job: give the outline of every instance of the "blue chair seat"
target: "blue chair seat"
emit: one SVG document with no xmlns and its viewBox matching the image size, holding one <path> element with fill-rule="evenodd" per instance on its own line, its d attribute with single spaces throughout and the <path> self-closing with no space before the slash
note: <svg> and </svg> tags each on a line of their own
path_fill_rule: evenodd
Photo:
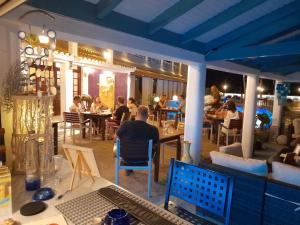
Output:
<svg viewBox="0 0 300 225">
<path fill-rule="evenodd" d="M 119 185 L 119 170 L 137 170 L 142 171 L 140 170 L 148 171 L 148 185 L 147 198 L 149 199 L 151 195 L 152 175 L 152 152 L 153 140 L 145 141 L 140 141 L 120 140 L 118 137 L 117 142 L 117 147 L 115 163 L 115 181 L 116 185 Z M 126 159 L 128 161 L 123 161 L 122 159 Z"/>
<path fill-rule="evenodd" d="M 173 159 L 171 160 L 168 177 L 168 182 L 166 190 L 166 195 L 164 207 L 167 210 L 173 212 L 181 217 L 181 216 L 185 216 L 193 221 L 198 223 L 191 222 L 194 224 L 222 224 L 229 225 L 233 184 L 233 178 L 229 176 L 216 172 L 198 167 L 194 165 L 187 164 Z M 171 196 L 181 200 L 195 208 L 198 211 L 194 214 L 176 205 L 174 206 L 170 201 Z"/>
</svg>

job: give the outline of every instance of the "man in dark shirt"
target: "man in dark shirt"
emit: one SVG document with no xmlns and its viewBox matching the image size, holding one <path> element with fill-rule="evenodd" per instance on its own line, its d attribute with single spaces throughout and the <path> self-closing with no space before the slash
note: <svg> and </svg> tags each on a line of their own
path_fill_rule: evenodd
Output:
<svg viewBox="0 0 300 225">
<path fill-rule="evenodd" d="M 120 125 L 122 118 L 123 114 L 128 113 L 129 113 L 129 108 L 125 105 L 125 101 L 124 97 L 120 96 L 117 98 L 118 104 L 118 106 L 116 110 L 113 115 L 113 118 L 108 120 L 107 125 L 108 130 L 110 137 L 109 139 L 113 139 L 112 136 L 113 136 L 113 132 L 112 127 L 114 127 Z"/>
<path fill-rule="evenodd" d="M 117 132 L 117 136 L 119 137 L 121 141 L 124 140 L 133 140 L 131 141 L 138 140 L 136 141 L 148 140 L 152 139 L 153 143 L 153 145 L 157 144 L 159 141 L 159 133 L 157 128 L 151 125 L 146 122 L 148 117 L 148 107 L 142 105 L 138 107 L 137 112 L 136 120 L 134 121 L 130 121 L 123 123 Z M 142 165 L 146 163 L 144 162 L 129 162 L 123 155 L 122 162 L 120 162 L 124 165 Z M 127 175 L 128 175 L 134 171 L 131 170 L 127 170 Z M 145 151 L 147 150 L 146 148 Z"/>
<path fill-rule="evenodd" d="M 129 113 L 129 108 L 125 105 L 125 101 L 124 97 L 120 96 L 118 98 L 118 105 L 119 105 L 114 114 L 114 119 L 119 122 L 121 121 L 123 113 Z"/>
</svg>

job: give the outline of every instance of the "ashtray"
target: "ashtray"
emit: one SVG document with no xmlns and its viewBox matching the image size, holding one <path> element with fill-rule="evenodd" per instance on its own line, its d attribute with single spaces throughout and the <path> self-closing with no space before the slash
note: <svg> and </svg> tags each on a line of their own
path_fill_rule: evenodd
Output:
<svg viewBox="0 0 300 225">
<path fill-rule="evenodd" d="M 50 199 L 54 197 L 55 193 L 54 193 L 53 189 L 52 189 L 48 187 L 44 187 L 46 188 L 41 188 L 39 189 L 33 194 L 32 199 L 35 201 L 45 201 Z"/>
<path fill-rule="evenodd" d="M 130 217 L 128 213 L 125 210 L 121 209 L 114 209 L 110 211 L 109 211 L 102 222 L 101 225 L 130 225 Z"/>
</svg>

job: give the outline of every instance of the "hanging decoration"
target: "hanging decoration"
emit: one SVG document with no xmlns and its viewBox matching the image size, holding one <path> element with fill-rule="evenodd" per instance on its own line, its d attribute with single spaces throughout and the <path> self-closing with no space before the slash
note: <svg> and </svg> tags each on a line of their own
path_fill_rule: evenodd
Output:
<svg viewBox="0 0 300 225">
<path fill-rule="evenodd" d="M 278 104 L 281 105 L 285 105 L 286 103 L 287 97 L 289 93 L 290 95 L 290 84 L 286 83 L 279 83 L 281 84 L 277 84 L 276 89 L 276 96 L 278 99 Z"/>
<path fill-rule="evenodd" d="M 18 33 L 18 37 L 21 42 L 20 52 L 21 58 L 21 68 L 22 72 L 21 75 L 23 79 L 23 93 L 26 94 L 49 95 L 51 94 L 56 95 L 56 90 L 54 86 L 54 79 L 52 70 L 53 60 L 53 52 L 56 48 L 56 32 L 52 27 L 48 27 L 44 24 L 41 32 L 37 35 L 33 34 L 31 30 L 31 26 L 28 24 L 28 31 L 20 30 Z M 41 10 L 31 10 L 19 17 L 19 21 L 22 21 L 28 15 L 37 13 L 41 14 L 50 20 L 50 24 L 54 25 L 55 18 L 51 15 L 45 11 Z"/>
</svg>

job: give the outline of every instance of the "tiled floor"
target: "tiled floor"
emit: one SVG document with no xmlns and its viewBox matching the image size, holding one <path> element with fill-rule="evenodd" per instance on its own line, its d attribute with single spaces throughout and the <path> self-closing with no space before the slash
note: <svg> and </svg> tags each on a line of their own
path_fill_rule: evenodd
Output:
<svg viewBox="0 0 300 225">
<path fill-rule="evenodd" d="M 100 136 L 94 136 L 91 143 L 88 142 L 88 139 L 83 140 L 79 136 L 75 138 L 76 142 L 76 145 L 84 146 L 93 148 L 95 156 L 101 176 L 114 183 L 115 178 L 114 173 L 115 172 L 114 167 L 115 164 L 113 154 L 113 141 L 102 141 Z M 151 201 L 157 204 L 160 204 L 164 201 L 165 189 L 167 178 L 169 163 L 170 159 L 175 156 L 175 148 L 166 145 L 165 150 L 165 155 L 164 162 L 161 162 L 160 168 L 159 181 L 158 183 L 153 182 L 152 191 L 152 196 Z M 121 171 L 120 176 L 120 185 L 126 189 L 142 197 L 146 198 L 147 188 L 147 177 L 146 172 L 140 171 L 135 171 L 131 176 L 125 176 L 125 171 Z M 217 149 L 217 145 L 209 143 L 206 136 L 203 136 L 203 142 L 201 156 L 207 159 L 209 151 Z M 59 147 L 61 152 L 62 134 L 62 130 L 59 133 Z M 71 144 L 71 139 L 67 138 L 66 142 Z"/>
</svg>

